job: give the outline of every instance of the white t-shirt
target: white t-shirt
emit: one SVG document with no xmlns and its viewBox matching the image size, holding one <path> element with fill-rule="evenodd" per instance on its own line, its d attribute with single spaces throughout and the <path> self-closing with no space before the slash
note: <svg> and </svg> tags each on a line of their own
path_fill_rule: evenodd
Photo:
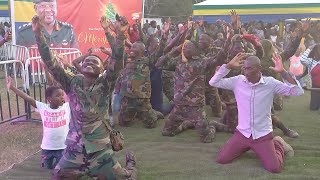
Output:
<svg viewBox="0 0 320 180">
<path fill-rule="evenodd" d="M 43 137 L 42 141 L 41 148 L 45 150 L 54 150 L 65 149 L 66 147 L 65 143 L 67 135 L 69 130 L 70 114 L 70 107 L 68 102 L 65 103 L 57 109 L 51 109 L 49 104 L 47 104 L 40 102 L 36 101 L 36 107 L 37 105 L 36 112 L 40 113 L 43 124 Z"/>
</svg>

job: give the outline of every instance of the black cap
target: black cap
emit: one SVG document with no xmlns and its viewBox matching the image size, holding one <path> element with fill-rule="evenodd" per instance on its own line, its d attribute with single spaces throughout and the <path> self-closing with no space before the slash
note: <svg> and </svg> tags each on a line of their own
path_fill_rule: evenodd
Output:
<svg viewBox="0 0 320 180">
<path fill-rule="evenodd" d="M 56 2 L 56 0 L 33 0 L 33 3 L 37 4 L 43 2 Z"/>
</svg>

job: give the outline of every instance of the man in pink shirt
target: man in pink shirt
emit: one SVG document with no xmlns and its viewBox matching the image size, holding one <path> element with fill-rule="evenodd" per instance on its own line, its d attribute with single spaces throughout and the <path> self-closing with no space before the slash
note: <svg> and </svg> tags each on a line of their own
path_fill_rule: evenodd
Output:
<svg viewBox="0 0 320 180">
<path fill-rule="evenodd" d="M 275 94 L 280 94 L 288 96 L 301 96 L 304 92 L 300 85 L 295 79 L 295 78 L 286 71 L 283 66 L 281 57 L 277 55 L 272 56 L 275 67 L 270 67 L 273 71 L 280 73 L 285 83 L 279 81 L 271 77 L 264 77 L 261 73 L 261 68 L 260 59 L 255 56 L 248 56 L 244 53 L 240 53 L 227 64 L 222 65 L 210 81 L 209 84 L 214 87 L 231 90 L 234 92 L 238 107 L 238 125 L 234 134 L 224 147 L 220 151 L 216 159 L 217 162 L 223 164 L 231 163 L 236 158 L 248 150 L 253 150 L 261 161 L 265 169 L 273 173 L 279 173 L 282 168 L 284 160 L 284 155 L 293 156 L 294 152 L 291 146 L 288 144 L 279 136 L 273 137 L 272 131 L 271 108 L 272 108 L 273 98 Z M 236 69 L 242 67 L 243 75 L 240 75 L 229 78 L 223 78 L 228 74 L 231 69 Z"/>
</svg>

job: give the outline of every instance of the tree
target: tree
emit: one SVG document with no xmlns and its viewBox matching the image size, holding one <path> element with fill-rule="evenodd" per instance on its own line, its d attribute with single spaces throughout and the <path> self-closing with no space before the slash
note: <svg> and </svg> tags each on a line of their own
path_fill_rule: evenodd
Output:
<svg viewBox="0 0 320 180">
<path fill-rule="evenodd" d="M 145 9 L 145 13 L 148 14 L 152 14 L 153 11 L 156 7 L 162 5 L 160 4 L 165 4 L 160 0 L 145 0 L 145 5 L 144 3 Z"/>
<path fill-rule="evenodd" d="M 193 0 L 193 4 L 201 3 L 202 2 L 206 0 Z"/>
</svg>

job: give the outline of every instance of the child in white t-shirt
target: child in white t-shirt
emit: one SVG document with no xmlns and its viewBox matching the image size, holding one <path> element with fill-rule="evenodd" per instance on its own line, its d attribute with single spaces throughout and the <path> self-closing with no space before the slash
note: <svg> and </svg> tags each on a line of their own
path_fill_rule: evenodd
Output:
<svg viewBox="0 0 320 180">
<path fill-rule="evenodd" d="M 43 137 L 41 146 L 42 152 L 42 166 L 52 170 L 61 158 L 63 150 L 66 148 L 65 141 L 69 130 L 70 114 L 70 110 L 69 103 L 65 102 L 64 95 L 64 91 L 60 87 L 56 86 L 51 86 L 46 89 L 45 94 L 47 100 L 50 104 L 46 104 L 35 100 L 27 94 L 21 91 L 12 85 L 12 81 L 10 77 L 7 80 L 7 85 L 8 89 L 10 89 L 20 97 L 27 101 L 31 105 L 36 108 L 36 111 L 40 113 L 43 125 Z"/>
</svg>

